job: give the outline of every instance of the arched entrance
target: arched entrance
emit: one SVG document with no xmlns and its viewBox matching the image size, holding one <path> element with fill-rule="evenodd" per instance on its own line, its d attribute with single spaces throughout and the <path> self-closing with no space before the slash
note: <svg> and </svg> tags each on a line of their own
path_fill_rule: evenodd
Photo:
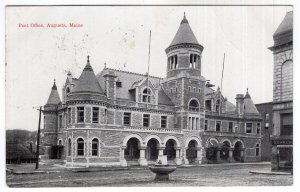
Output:
<svg viewBox="0 0 300 192">
<path fill-rule="evenodd" d="M 186 156 L 189 161 L 189 163 L 194 163 L 196 161 L 197 155 L 197 142 L 195 140 L 191 140 L 188 144 L 188 149 L 186 151 Z"/>
<path fill-rule="evenodd" d="M 140 143 L 138 139 L 136 138 L 130 138 L 127 142 L 125 151 L 124 155 L 126 160 L 138 160 L 140 156 L 140 152 L 139 149 Z"/>
<path fill-rule="evenodd" d="M 157 139 L 153 138 L 149 140 L 147 144 L 146 155 L 146 159 L 150 161 L 156 161 L 158 157 L 158 147 L 159 143 Z"/>
<path fill-rule="evenodd" d="M 241 154 L 243 147 L 242 143 L 239 141 L 237 141 L 234 146 L 233 155 L 234 160 L 240 162 L 244 161 L 243 160 L 243 158 Z"/>
<path fill-rule="evenodd" d="M 176 151 L 175 149 L 176 145 L 176 141 L 172 139 L 170 139 L 166 142 L 166 146 L 164 151 L 164 155 L 167 155 L 167 160 L 174 160 L 176 157 Z"/>
<path fill-rule="evenodd" d="M 230 144 L 228 141 L 224 141 L 222 144 L 220 152 L 220 159 L 223 160 L 228 160 L 229 156 Z"/>
<path fill-rule="evenodd" d="M 210 139 L 207 145 L 206 152 L 206 157 L 208 161 L 208 163 L 216 163 L 217 161 L 218 145 L 218 141 L 215 139 Z"/>
</svg>

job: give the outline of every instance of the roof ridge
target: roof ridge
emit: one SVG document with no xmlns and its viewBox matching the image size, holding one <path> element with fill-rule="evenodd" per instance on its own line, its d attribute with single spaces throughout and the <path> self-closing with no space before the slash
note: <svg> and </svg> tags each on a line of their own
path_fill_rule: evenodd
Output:
<svg viewBox="0 0 300 192">
<path fill-rule="evenodd" d="M 106 70 L 104 69 L 112 70 L 120 72 L 124 72 L 130 74 L 139 75 L 140 76 L 144 76 L 144 77 L 147 75 L 135 72 L 127 71 L 126 71 L 118 69 L 110 68 L 107 67 L 103 69 Z M 149 75 L 150 78 L 155 78 L 163 80 L 165 78 L 155 76 Z"/>
</svg>

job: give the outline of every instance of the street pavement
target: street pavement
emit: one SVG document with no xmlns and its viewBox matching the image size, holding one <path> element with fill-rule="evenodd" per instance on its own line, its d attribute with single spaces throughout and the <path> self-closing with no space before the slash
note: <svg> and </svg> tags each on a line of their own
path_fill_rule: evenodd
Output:
<svg viewBox="0 0 300 192">
<path fill-rule="evenodd" d="M 176 171 L 170 174 L 170 181 L 158 182 L 153 181 L 155 175 L 147 168 L 137 167 L 126 170 L 110 170 L 86 172 L 78 172 L 60 167 L 48 167 L 48 171 L 28 174 L 17 174 L 7 173 L 6 180 L 8 186 L 13 188 L 26 187 L 80 187 L 99 186 L 116 187 L 133 186 L 137 187 L 154 186 L 219 186 L 287 186 L 293 184 L 293 175 L 281 175 L 253 174 L 249 172 L 253 171 L 268 172 L 270 169 L 270 164 L 260 163 L 256 164 L 221 164 L 191 167 L 178 167 Z M 29 166 L 29 168 L 23 168 L 23 170 L 34 169 Z"/>
</svg>

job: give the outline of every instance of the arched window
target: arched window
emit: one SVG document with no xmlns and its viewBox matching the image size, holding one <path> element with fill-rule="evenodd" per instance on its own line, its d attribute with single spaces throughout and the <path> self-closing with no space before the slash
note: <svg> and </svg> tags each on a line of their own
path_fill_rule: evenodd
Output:
<svg viewBox="0 0 300 192">
<path fill-rule="evenodd" d="M 68 142 L 68 156 L 71 156 L 71 139 L 69 137 Z"/>
<path fill-rule="evenodd" d="M 256 144 L 256 156 L 259 156 L 260 151 L 260 147 L 259 144 Z"/>
<path fill-rule="evenodd" d="M 92 156 L 98 156 L 99 142 L 100 141 L 96 138 L 95 137 L 92 141 Z"/>
<path fill-rule="evenodd" d="M 84 140 L 82 138 L 78 138 L 80 139 L 77 139 L 77 156 L 83 156 L 84 154 Z"/>
<path fill-rule="evenodd" d="M 70 88 L 68 87 L 67 86 L 66 93 L 68 94 L 70 92 Z"/>
<path fill-rule="evenodd" d="M 194 112 L 198 112 L 199 110 L 199 104 L 197 100 L 194 99 L 190 101 L 189 104 L 189 111 Z"/>
<path fill-rule="evenodd" d="M 282 64 L 281 73 L 281 91 L 280 89 L 281 96 L 281 100 L 291 100 L 293 96 L 293 62 L 290 60 L 288 60 Z"/>
<path fill-rule="evenodd" d="M 151 90 L 149 88 L 145 88 L 143 91 L 142 96 L 142 101 L 146 103 L 150 103 Z"/>
<path fill-rule="evenodd" d="M 62 146 L 60 145 L 62 145 L 62 140 L 59 140 L 58 145 Z"/>
</svg>

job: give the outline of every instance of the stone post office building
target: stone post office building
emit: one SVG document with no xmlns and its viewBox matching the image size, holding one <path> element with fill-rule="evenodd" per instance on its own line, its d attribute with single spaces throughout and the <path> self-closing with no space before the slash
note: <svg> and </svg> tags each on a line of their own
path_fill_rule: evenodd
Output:
<svg viewBox="0 0 300 192">
<path fill-rule="evenodd" d="M 109 68 L 105 68 L 96 76 L 92 68 L 93 63 L 88 56 L 86 65 L 78 79 L 68 73 L 62 92 L 62 100 L 60 99 L 55 82 L 52 88 L 48 101 L 44 108 L 44 131 L 43 144 L 45 151 L 44 159 L 63 159 L 67 166 L 123 166 L 138 165 L 145 166 L 153 163 L 164 156 L 167 156 L 167 161 L 172 164 L 194 164 L 228 162 L 241 162 L 260 161 L 261 153 L 261 118 L 248 92 L 236 95 L 236 105 L 229 102 L 220 92 L 219 88 L 214 90 L 210 84 L 201 73 L 203 46 L 199 44 L 185 16 L 184 16 L 177 32 L 169 47 L 165 50 L 167 57 L 165 65 L 167 69 L 166 78 L 161 78 Z"/>
</svg>

